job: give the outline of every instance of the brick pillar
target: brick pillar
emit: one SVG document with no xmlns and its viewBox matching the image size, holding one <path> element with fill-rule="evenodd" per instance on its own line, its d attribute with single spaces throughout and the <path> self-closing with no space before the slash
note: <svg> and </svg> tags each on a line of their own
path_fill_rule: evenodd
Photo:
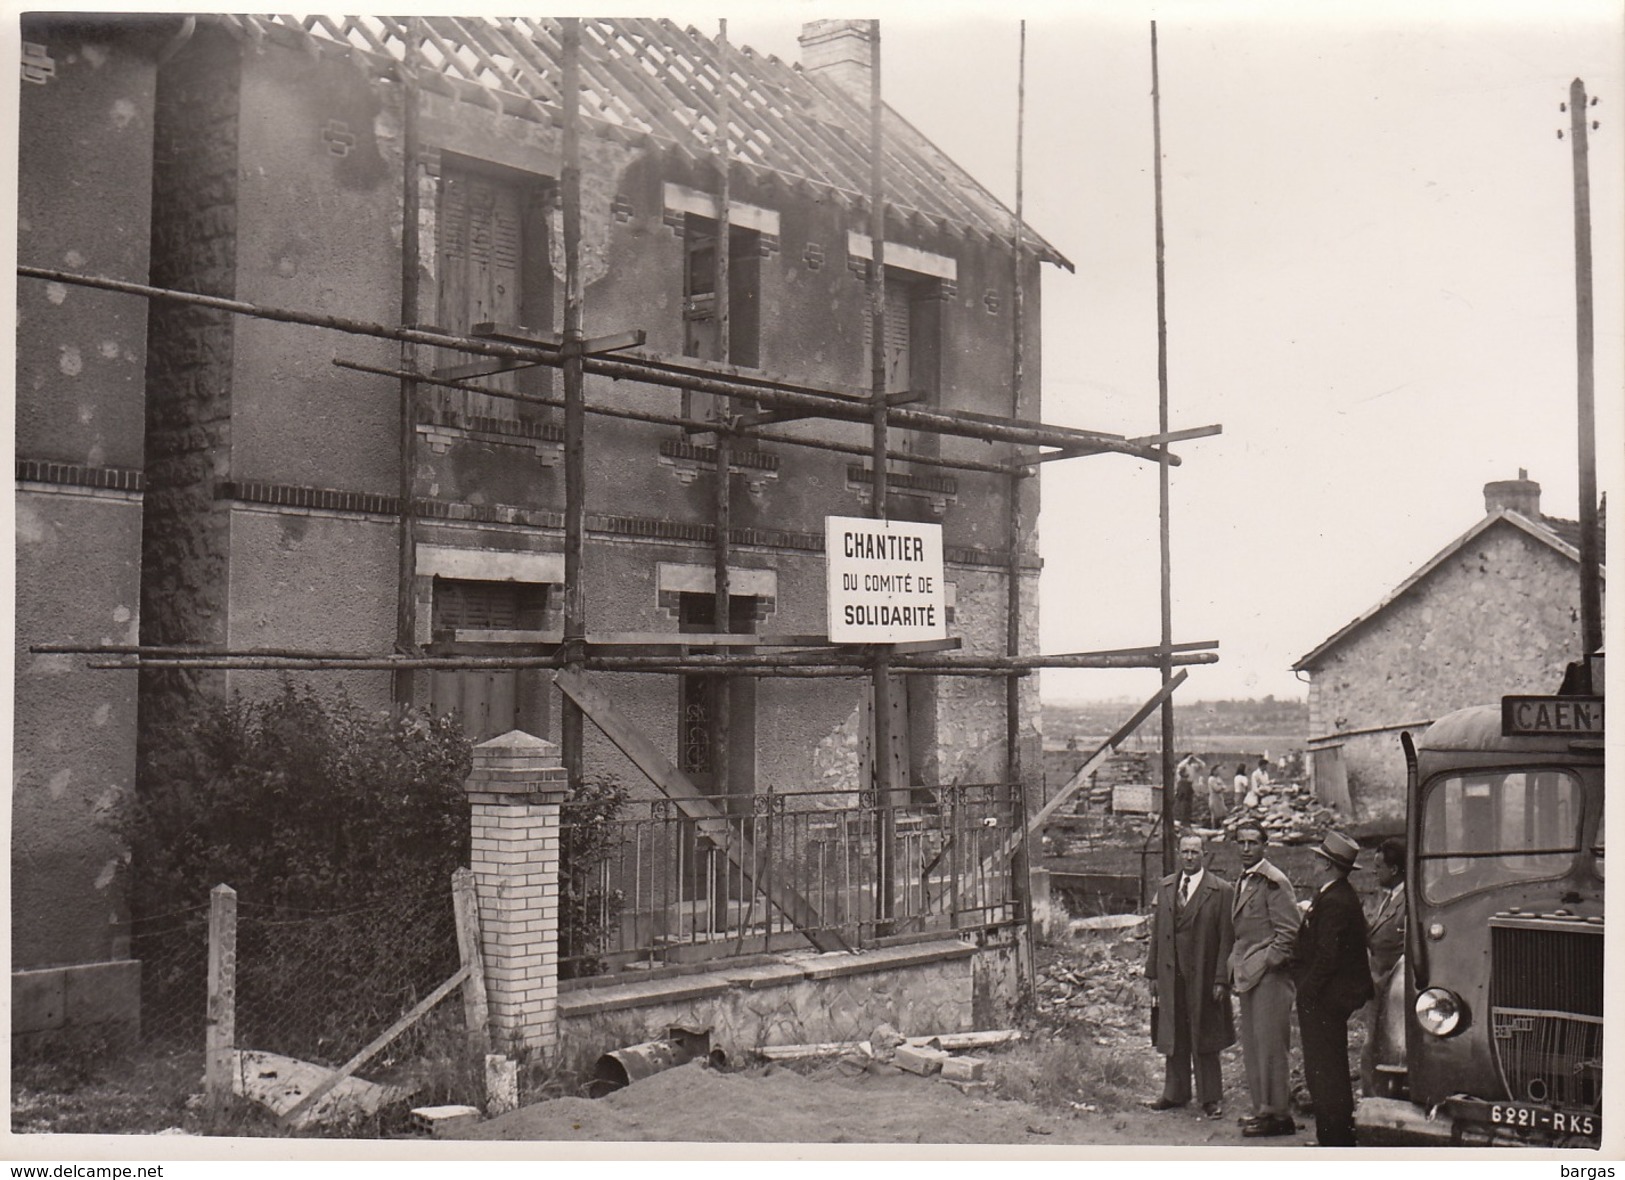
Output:
<svg viewBox="0 0 1625 1180">
<path fill-rule="evenodd" d="M 568 788 L 557 745 L 516 729 L 473 748 L 473 771 L 464 783 L 472 805 L 472 868 L 478 893 L 483 959 L 493 1040 L 512 1049 L 551 1049 L 557 1044 L 558 908 L 559 807 Z"/>
</svg>

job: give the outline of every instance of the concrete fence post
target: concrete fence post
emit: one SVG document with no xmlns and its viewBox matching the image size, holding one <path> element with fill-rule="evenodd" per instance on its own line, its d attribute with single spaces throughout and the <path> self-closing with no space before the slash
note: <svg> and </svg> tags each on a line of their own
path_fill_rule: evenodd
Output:
<svg viewBox="0 0 1625 1180">
<path fill-rule="evenodd" d="M 472 807 L 471 867 L 477 887 L 480 936 L 492 1039 L 508 1050 L 552 1050 L 558 1043 L 557 998 L 559 922 L 558 883 L 560 808 L 568 787 L 558 745 L 516 729 L 473 748 L 473 771 L 464 782 Z"/>
<path fill-rule="evenodd" d="M 208 1104 L 217 1110 L 223 1107 L 234 1092 L 233 1077 L 235 1070 L 235 1022 L 237 915 L 237 893 L 223 882 L 211 890 L 208 936 L 207 981 L 205 1035 L 205 1091 Z"/>
</svg>

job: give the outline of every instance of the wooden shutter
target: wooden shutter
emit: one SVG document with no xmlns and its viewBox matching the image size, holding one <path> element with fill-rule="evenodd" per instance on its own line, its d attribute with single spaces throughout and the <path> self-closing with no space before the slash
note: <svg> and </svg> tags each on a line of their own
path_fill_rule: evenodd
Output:
<svg viewBox="0 0 1625 1180">
<path fill-rule="evenodd" d="M 479 322 L 521 323 L 523 238 L 522 195 L 519 184 L 447 164 L 442 171 L 438 217 L 437 323 L 453 332 L 464 333 Z M 447 391 L 452 399 L 460 399 L 470 420 L 482 417 L 512 420 L 518 416 L 515 403 L 509 400 Z M 443 352 L 437 363 L 443 367 L 467 363 L 469 355 Z M 482 379 L 500 388 L 514 388 L 511 373 Z"/>
</svg>

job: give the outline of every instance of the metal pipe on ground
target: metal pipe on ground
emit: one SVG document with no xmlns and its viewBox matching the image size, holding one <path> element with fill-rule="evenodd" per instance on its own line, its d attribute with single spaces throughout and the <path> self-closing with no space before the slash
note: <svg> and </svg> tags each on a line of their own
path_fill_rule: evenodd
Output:
<svg viewBox="0 0 1625 1180">
<path fill-rule="evenodd" d="M 595 1064 L 593 1077 L 588 1084 L 588 1094 L 594 1098 L 599 1098 L 656 1073 L 697 1060 L 703 1060 L 713 1068 L 724 1068 L 728 1062 L 723 1050 L 710 1047 L 710 1029 L 671 1026 L 667 1037 L 624 1047 L 605 1054 Z"/>
</svg>

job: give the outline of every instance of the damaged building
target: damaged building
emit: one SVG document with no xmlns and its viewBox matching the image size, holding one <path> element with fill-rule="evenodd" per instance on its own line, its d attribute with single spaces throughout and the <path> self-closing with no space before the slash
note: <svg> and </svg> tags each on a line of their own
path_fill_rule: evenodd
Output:
<svg viewBox="0 0 1625 1180">
<path fill-rule="evenodd" d="M 564 639 L 622 725 L 702 793 L 751 803 L 765 792 L 820 797 L 822 810 L 897 801 L 947 815 L 952 789 L 985 787 L 987 828 L 1020 816 L 1008 770 L 1037 764 L 1037 685 L 986 661 L 1037 654 L 1037 446 L 1156 459 L 1153 444 L 1040 425 L 1039 275 L 1070 262 L 894 111 L 882 115 L 884 216 L 878 243 L 872 201 L 869 21 L 815 21 L 796 66 L 662 20 L 583 21 L 575 58 L 557 20 L 452 18 L 102 17 L 34 14 L 23 19 L 16 444 L 17 606 L 12 878 L 13 960 L 72 1022 L 116 1014 L 136 1000 L 120 842 L 108 821 L 178 732 L 196 693 L 267 692 L 284 655 L 377 654 L 323 679 L 380 708 L 395 700 L 459 714 L 476 741 L 518 729 L 561 745 L 570 774 L 615 774 L 652 800 L 649 767 L 576 713 L 545 662 Z M 824 519 L 833 515 L 941 525 L 947 634 L 942 664 L 773 676 L 770 654 L 827 651 Z M 228 654 L 220 665 L 94 672 L 50 646 Z M 691 657 L 733 651 L 757 658 L 753 675 L 720 676 Z M 873 401 L 891 430 L 880 480 L 873 464 Z M 1009 920 L 1009 874 L 976 921 Z M 653 902 L 625 936 L 647 940 L 660 920 Z M 585 406 L 583 442 L 572 459 L 571 402 Z M 883 324 L 883 392 L 874 365 L 875 323 Z M 920 837 L 911 848 L 940 859 L 948 842 Z M 854 918 L 850 942 L 874 936 L 873 918 Z M 427 657 L 390 672 L 389 653 Z"/>
</svg>

